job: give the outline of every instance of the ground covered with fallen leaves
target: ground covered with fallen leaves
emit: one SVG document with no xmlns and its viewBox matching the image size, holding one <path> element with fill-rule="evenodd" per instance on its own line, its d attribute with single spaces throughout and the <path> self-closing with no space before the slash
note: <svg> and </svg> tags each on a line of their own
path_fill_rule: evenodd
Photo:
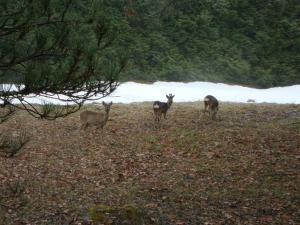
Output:
<svg viewBox="0 0 300 225">
<path fill-rule="evenodd" d="M 154 126 L 151 102 L 135 104 L 114 104 L 111 109 L 110 118 L 103 132 L 91 128 L 84 132 L 80 131 L 79 112 L 68 117 L 52 121 L 38 120 L 21 111 L 0 126 L 0 130 L 13 135 L 23 129 L 30 134 L 30 141 L 13 157 L 0 156 L 0 223 L 5 225 L 34 224 L 42 225 L 89 224 L 171 224 L 179 225 L 190 224 L 216 225 L 221 224 L 299 224 L 300 188 L 300 105 L 248 104 L 221 103 L 217 121 L 210 121 L 207 116 L 202 116 L 200 111 L 203 107 L 202 102 L 186 103 L 174 103 L 167 116 L 158 127 Z M 94 105 L 84 107 L 97 111 Z"/>
</svg>

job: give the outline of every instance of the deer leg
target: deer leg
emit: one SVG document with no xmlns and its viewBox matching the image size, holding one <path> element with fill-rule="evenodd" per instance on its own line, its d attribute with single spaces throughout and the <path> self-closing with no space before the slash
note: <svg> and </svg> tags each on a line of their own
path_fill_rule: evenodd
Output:
<svg viewBox="0 0 300 225">
<path fill-rule="evenodd" d="M 84 123 L 83 125 L 82 123 L 81 130 L 83 129 L 84 130 L 86 130 L 86 129 L 88 125 L 88 123 Z"/>
<path fill-rule="evenodd" d="M 162 114 L 158 112 L 157 115 L 157 121 L 159 124 L 161 116 L 161 115 Z"/>
<path fill-rule="evenodd" d="M 217 110 L 215 108 L 212 112 L 212 120 L 216 120 L 216 118 Z"/>
<path fill-rule="evenodd" d="M 210 110 L 209 113 L 210 118 L 213 120 L 213 110 Z"/>
<path fill-rule="evenodd" d="M 207 104 L 206 103 L 203 111 L 204 116 L 206 113 L 206 111 L 209 115 L 209 105 Z"/>
<path fill-rule="evenodd" d="M 207 102 L 204 102 L 204 108 L 203 113 L 205 116 L 206 112 L 208 112 L 208 108 L 209 106 Z"/>
<path fill-rule="evenodd" d="M 100 128 L 101 134 L 100 134 L 102 141 L 105 134 L 105 130 L 103 129 L 104 127 L 104 125 L 102 125 L 100 126 L 101 130 Z"/>
<path fill-rule="evenodd" d="M 95 125 L 94 128 L 94 133 L 95 133 L 99 130 L 99 126 L 97 125 Z"/>
<path fill-rule="evenodd" d="M 212 109 L 210 108 L 209 107 L 208 112 L 209 116 L 213 115 L 212 114 Z"/>
<path fill-rule="evenodd" d="M 158 112 L 154 111 L 154 126 L 156 129 L 159 123 L 159 117 Z"/>
<path fill-rule="evenodd" d="M 168 119 L 166 117 L 166 113 L 163 113 L 164 117 L 164 119 Z"/>
<path fill-rule="evenodd" d="M 159 122 L 161 120 L 162 114 L 161 112 L 159 115 Z"/>
<path fill-rule="evenodd" d="M 212 120 L 216 120 L 216 114 L 215 111 L 212 115 Z"/>
<path fill-rule="evenodd" d="M 154 110 L 154 122 L 158 123 L 157 122 L 158 118 L 157 119 L 157 114 Z"/>
</svg>

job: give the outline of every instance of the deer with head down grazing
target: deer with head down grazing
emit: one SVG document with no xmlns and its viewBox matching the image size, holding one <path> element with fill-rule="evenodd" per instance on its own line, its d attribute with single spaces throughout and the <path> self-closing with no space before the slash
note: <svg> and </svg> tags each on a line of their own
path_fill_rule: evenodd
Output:
<svg viewBox="0 0 300 225">
<path fill-rule="evenodd" d="M 112 102 L 108 103 L 102 102 L 103 105 L 105 110 L 103 111 L 105 112 L 96 112 L 87 110 L 82 112 L 80 115 L 81 126 L 81 130 L 85 130 L 89 125 L 93 125 L 97 127 L 98 129 L 100 126 L 101 130 L 106 124 L 108 120 L 109 116 L 110 109 L 112 104 Z"/>
<path fill-rule="evenodd" d="M 165 120 L 166 118 L 166 114 L 167 112 L 170 108 L 173 102 L 173 99 L 175 95 L 170 94 L 166 96 L 168 100 L 169 101 L 165 102 L 155 101 L 153 104 L 153 108 L 154 112 L 155 120 L 157 123 L 160 121 L 162 115 L 164 115 Z"/>
<path fill-rule="evenodd" d="M 204 108 L 203 113 L 206 114 L 204 113 L 208 112 L 212 119 L 213 120 L 217 119 L 216 118 L 216 115 L 218 111 L 219 107 L 219 103 L 217 99 L 213 96 L 211 95 L 207 95 L 204 99 Z"/>
</svg>

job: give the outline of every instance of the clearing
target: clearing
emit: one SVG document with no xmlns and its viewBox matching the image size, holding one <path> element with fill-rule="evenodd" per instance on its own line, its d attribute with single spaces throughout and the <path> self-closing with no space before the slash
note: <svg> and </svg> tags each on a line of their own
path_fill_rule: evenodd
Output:
<svg viewBox="0 0 300 225">
<path fill-rule="evenodd" d="M 300 105 L 248 104 L 221 103 L 218 121 L 211 121 L 207 117 L 199 117 L 199 110 L 203 108 L 202 102 L 182 103 L 174 103 L 168 113 L 168 119 L 163 121 L 158 129 L 154 127 L 151 102 L 126 104 L 114 104 L 111 109 L 110 118 L 103 132 L 91 129 L 86 132 L 80 132 L 79 113 L 54 121 L 47 121 L 34 119 L 24 112 L 19 112 L 12 118 L 0 125 L 0 131 L 16 137 L 21 130 L 25 130 L 31 137 L 29 142 L 13 157 L 8 158 L 1 154 L 0 159 L 0 224 L 16 225 L 27 224 L 49 225 L 68 224 L 196 224 L 212 225 L 225 224 L 299 224 L 300 182 Z M 85 107 L 96 111 L 94 104 Z"/>
</svg>

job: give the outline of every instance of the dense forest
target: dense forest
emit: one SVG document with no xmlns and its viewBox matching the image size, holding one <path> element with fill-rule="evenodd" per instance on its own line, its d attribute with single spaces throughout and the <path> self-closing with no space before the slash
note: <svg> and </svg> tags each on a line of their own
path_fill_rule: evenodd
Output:
<svg viewBox="0 0 300 225">
<path fill-rule="evenodd" d="M 178 81 L 209 81 L 235 83 L 259 87 L 283 86 L 300 83 L 300 1 L 295 0 L 186 0 L 106 0 L 106 6 L 111 16 L 112 22 L 119 29 L 120 33 L 118 40 L 121 47 L 125 46 L 129 59 L 128 65 L 120 80 L 132 80 L 153 81 L 157 80 Z"/>
<path fill-rule="evenodd" d="M 207 81 L 231 83 L 259 87 L 285 86 L 300 83 L 300 0 L 136 0 L 120 0 L 82 1 L 76 0 L 8 1 L 1 1 L 0 33 L 1 61 L 0 65 L 1 79 L 15 81 L 14 77 L 19 74 L 19 81 L 23 83 L 29 80 L 43 80 L 42 83 L 50 82 L 54 89 L 58 89 L 57 79 L 64 80 L 71 70 L 77 71 L 75 66 L 77 53 L 77 62 L 84 66 L 80 71 L 80 85 L 87 77 L 83 79 L 85 68 L 90 68 L 88 77 L 94 76 L 98 69 L 103 74 L 108 72 L 110 78 L 117 79 L 114 74 L 118 74 L 118 81 L 154 81 L 158 80 L 171 81 Z M 114 68 L 121 59 L 122 72 Z M 98 62 L 100 58 L 105 60 Z"/>
</svg>

